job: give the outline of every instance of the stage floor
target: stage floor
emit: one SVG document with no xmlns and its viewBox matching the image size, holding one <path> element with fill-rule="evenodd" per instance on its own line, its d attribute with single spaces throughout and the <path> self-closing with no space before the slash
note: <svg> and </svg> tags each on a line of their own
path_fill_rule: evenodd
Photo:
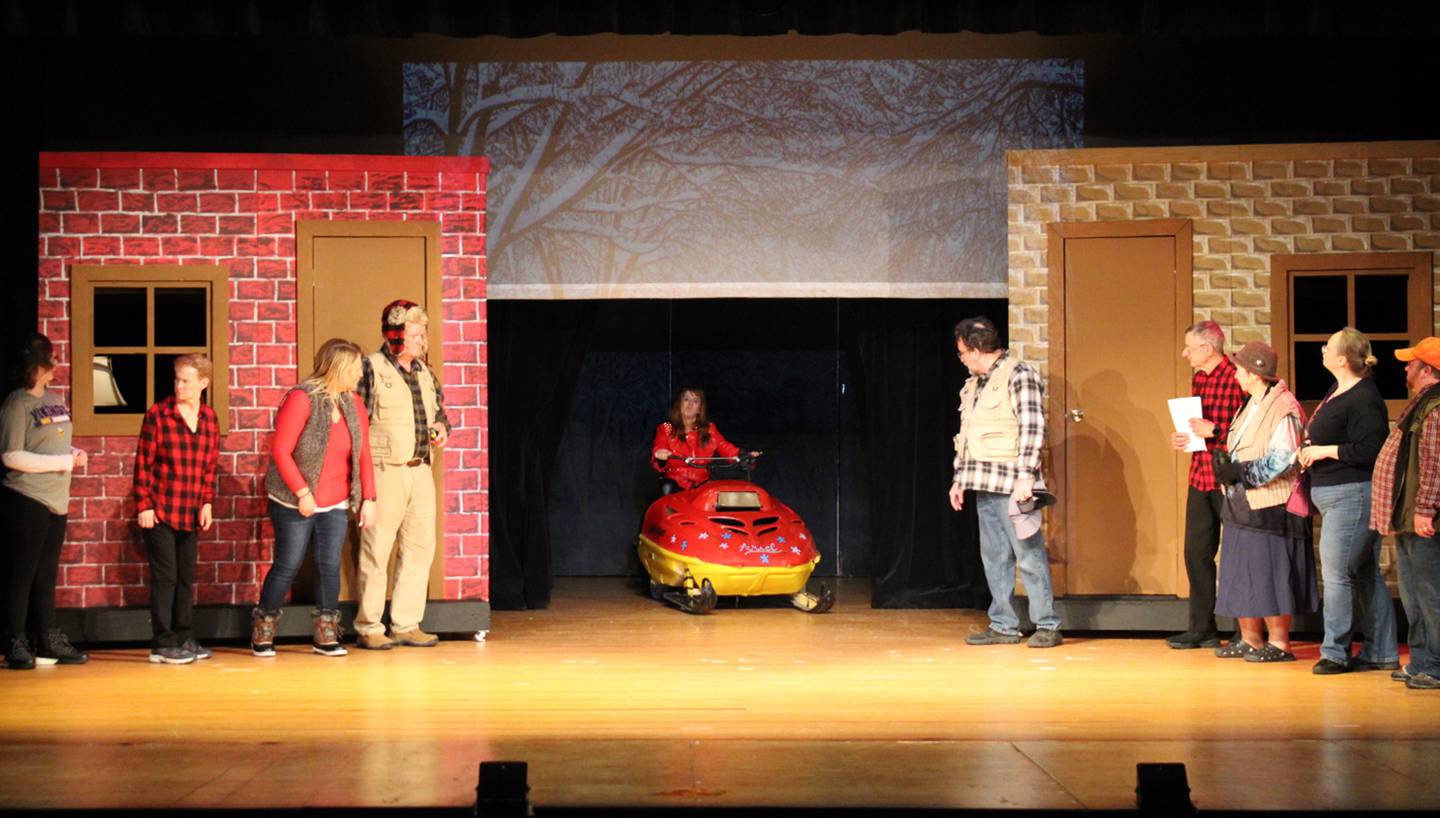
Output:
<svg viewBox="0 0 1440 818">
<path fill-rule="evenodd" d="M 488 642 L 446 641 L 436 648 L 352 653 L 341 660 L 313 655 L 306 644 L 282 645 L 277 659 L 256 659 L 240 646 L 219 647 L 213 660 L 182 667 L 150 665 L 143 650 L 96 650 L 87 666 L 0 673 L 0 807 L 185 807 L 469 805 L 481 760 L 524 760 L 536 805 L 742 806 L 747 805 L 1116 808 L 1134 807 L 1136 762 L 1184 762 L 1195 803 L 1203 809 L 1440 808 L 1440 691 L 1413 691 L 1377 672 L 1317 678 L 1310 673 L 1318 646 L 1301 643 L 1296 664 L 1264 666 L 1167 649 L 1159 639 L 1069 637 L 1060 648 L 966 647 L 962 637 L 985 626 L 980 611 L 870 609 L 868 582 L 843 582 L 834 612 L 816 617 L 785 607 L 722 607 L 701 618 L 670 610 L 619 580 L 559 580 L 548 611 L 496 612 Z"/>
</svg>

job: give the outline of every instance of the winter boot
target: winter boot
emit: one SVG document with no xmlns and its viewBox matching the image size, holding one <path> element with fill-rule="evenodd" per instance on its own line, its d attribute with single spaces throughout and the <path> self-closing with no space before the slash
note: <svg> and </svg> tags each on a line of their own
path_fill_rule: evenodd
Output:
<svg viewBox="0 0 1440 818">
<path fill-rule="evenodd" d="M 252 610 L 252 629 L 251 648 L 254 655 L 260 657 L 275 657 L 274 641 L 280 612 L 267 612 L 258 607 Z"/>
<path fill-rule="evenodd" d="M 312 613 L 313 619 L 313 635 L 312 646 L 315 653 L 327 656 L 347 656 L 347 650 L 341 643 L 342 628 L 340 624 L 340 610 L 325 610 L 317 609 Z"/>
</svg>

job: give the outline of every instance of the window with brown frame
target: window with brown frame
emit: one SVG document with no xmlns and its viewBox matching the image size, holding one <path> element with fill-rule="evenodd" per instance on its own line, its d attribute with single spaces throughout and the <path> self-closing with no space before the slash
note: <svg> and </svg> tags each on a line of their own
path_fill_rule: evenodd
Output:
<svg viewBox="0 0 1440 818">
<path fill-rule="evenodd" d="M 71 359 L 72 415 L 77 435 L 136 435 L 147 407 L 173 393 L 173 361 L 182 354 L 204 352 L 214 363 L 213 377 L 202 399 L 216 410 L 222 434 L 228 431 L 228 274 L 224 267 L 208 265 L 135 265 L 115 266 L 77 265 L 72 268 Z"/>
<path fill-rule="evenodd" d="M 1321 363 L 1321 349 L 1333 333 L 1348 325 L 1367 335 L 1378 363 L 1371 375 L 1385 398 L 1393 419 L 1403 407 L 1407 399 L 1403 364 L 1395 358 L 1393 352 L 1433 333 L 1433 294 L 1431 253 L 1395 253 L 1280 254 L 1272 257 L 1271 288 L 1272 337 L 1275 342 L 1280 372 L 1308 412 L 1322 399 L 1334 380 Z"/>
</svg>

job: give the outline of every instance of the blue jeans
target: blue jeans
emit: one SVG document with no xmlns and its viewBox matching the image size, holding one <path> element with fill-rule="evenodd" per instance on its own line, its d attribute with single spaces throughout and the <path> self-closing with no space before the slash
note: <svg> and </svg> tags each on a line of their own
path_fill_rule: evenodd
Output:
<svg viewBox="0 0 1440 818">
<path fill-rule="evenodd" d="M 1398 657 L 1394 605 L 1379 566 L 1380 537 L 1369 526 L 1371 503 L 1371 481 L 1311 488 L 1312 501 L 1323 517 L 1319 546 L 1323 587 L 1323 617 L 1325 633 L 1320 655 L 1338 663 L 1349 664 L 1354 618 L 1355 602 L 1358 595 L 1364 614 L 1360 622 L 1366 639 L 1357 658 L 1372 662 L 1394 662 Z"/>
<path fill-rule="evenodd" d="M 999 633 L 1018 634 L 1020 623 L 1016 610 L 1015 582 L 1017 567 L 1028 594 L 1030 620 L 1040 629 L 1060 629 L 1060 620 L 1054 611 L 1052 583 L 1042 531 L 1022 540 L 1018 538 L 1009 514 L 1010 495 L 994 492 L 974 491 L 979 526 L 981 558 L 992 600 L 988 610 L 991 628 Z"/>
<path fill-rule="evenodd" d="M 1409 622 L 1408 643 L 1412 654 L 1406 670 L 1412 674 L 1423 673 L 1440 678 L 1440 537 L 1420 537 L 1414 534 L 1397 534 L 1396 539 L 1397 569 L 1401 599 Z"/>
<path fill-rule="evenodd" d="M 268 612 L 278 611 L 283 606 L 285 598 L 300 568 L 313 533 L 317 574 L 316 607 L 322 610 L 334 610 L 338 608 L 340 556 L 348 525 L 348 512 L 343 508 L 317 513 L 307 518 L 294 509 L 270 500 L 268 508 L 275 534 L 273 565 L 265 578 L 258 607 Z"/>
</svg>

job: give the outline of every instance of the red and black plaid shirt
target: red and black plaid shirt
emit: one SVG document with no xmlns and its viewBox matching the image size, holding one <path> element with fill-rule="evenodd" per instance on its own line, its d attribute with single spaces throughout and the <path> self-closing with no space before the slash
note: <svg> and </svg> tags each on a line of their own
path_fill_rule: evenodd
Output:
<svg viewBox="0 0 1440 818">
<path fill-rule="evenodd" d="M 200 406 L 196 431 L 192 432 L 179 412 L 173 396 L 151 406 L 143 419 L 136 454 L 133 490 L 137 511 L 155 510 L 160 521 L 177 530 L 196 530 L 200 506 L 214 502 L 219 442 L 218 420 L 213 409 L 205 405 Z"/>
<path fill-rule="evenodd" d="M 1372 481 L 1372 499 L 1370 527 L 1382 535 L 1398 534 L 1393 519 L 1397 502 L 1403 499 L 1396 496 L 1396 467 L 1405 430 L 1397 424 L 1390 432 L 1376 460 Z M 1422 423 L 1418 448 L 1419 464 L 1419 484 L 1416 488 L 1415 508 L 1417 513 L 1434 515 L 1440 507 L 1440 408 L 1425 417 Z M 1401 414 L 1401 423 L 1408 423 L 1410 414 L 1427 394 L 1423 391 L 1411 399 Z M 1401 521 L 1402 530 L 1413 533 L 1413 519 Z"/>
<path fill-rule="evenodd" d="M 1224 448 L 1231 424 L 1236 414 L 1247 398 L 1235 377 L 1236 369 L 1232 361 L 1224 356 L 1209 374 L 1197 369 L 1192 376 L 1192 394 L 1200 397 L 1203 418 L 1216 424 L 1213 436 L 1206 440 L 1206 449 L 1192 454 L 1189 476 L 1189 485 L 1201 491 L 1211 491 L 1218 488 L 1212 465 L 1212 451 Z"/>
</svg>

